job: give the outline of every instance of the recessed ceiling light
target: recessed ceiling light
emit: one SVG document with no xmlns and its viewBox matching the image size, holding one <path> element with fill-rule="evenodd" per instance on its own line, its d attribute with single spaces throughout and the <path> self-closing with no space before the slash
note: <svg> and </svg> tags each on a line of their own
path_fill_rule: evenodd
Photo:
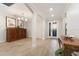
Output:
<svg viewBox="0 0 79 59">
<path fill-rule="evenodd" d="M 50 8 L 50 11 L 53 11 L 53 8 Z"/>
<path fill-rule="evenodd" d="M 52 17 L 54 17 L 53 13 L 51 16 Z"/>
</svg>

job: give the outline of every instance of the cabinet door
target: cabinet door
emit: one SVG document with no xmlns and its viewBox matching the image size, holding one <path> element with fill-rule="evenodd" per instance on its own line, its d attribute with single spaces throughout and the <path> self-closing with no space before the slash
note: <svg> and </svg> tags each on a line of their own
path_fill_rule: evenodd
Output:
<svg viewBox="0 0 79 59">
<path fill-rule="evenodd" d="M 18 40 L 23 38 L 23 34 L 21 33 L 23 33 L 23 29 L 22 28 L 18 28 L 20 29 L 17 29 L 17 38 Z"/>
<path fill-rule="evenodd" d="M 21 31 L 21 35 L 22 39 L 25 38 L 26 38 L 26 29 L 22 29 Z"/>
<path fill-rule="evenodd" d="M 14 28 L 10 28 L 8 29 L 7 30 L 7 40 L 8 42 L 15 41 L 17 39 L 16 34 L 16 29 Z"/>
<path fill-rule="evenodd" d="M 23 35 L 24 33 L 24 38 L 26 38 L 27 34 L 27 30 L 25 29 L 24 30 L 24 31 Z"/>
<path fill-rule="evenodd" d="M 19 27 L 17 30 L 17 38 L 18 40 L 21 39 L 21 29 Z"/>
</svg>

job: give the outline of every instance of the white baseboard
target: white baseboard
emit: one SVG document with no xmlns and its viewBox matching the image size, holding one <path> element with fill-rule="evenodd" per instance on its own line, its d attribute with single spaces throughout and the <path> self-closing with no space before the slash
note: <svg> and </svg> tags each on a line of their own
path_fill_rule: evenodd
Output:
<svg viewBox="0 0 79 59">
<path fill-rule="evenodd" d="M 0 43 L 6 42 L 6 40 L 2 40 L 4 41 L 0 41 Z"/>
<path fill-rule="evenodd" d="M 45 40 L 47 38 L 41 37 L 37 37 L 37 39 L 41 39 Z M 32 37 L 28 37 L 26 38 L 31 38 L 32 40 Z"/>
</svg>

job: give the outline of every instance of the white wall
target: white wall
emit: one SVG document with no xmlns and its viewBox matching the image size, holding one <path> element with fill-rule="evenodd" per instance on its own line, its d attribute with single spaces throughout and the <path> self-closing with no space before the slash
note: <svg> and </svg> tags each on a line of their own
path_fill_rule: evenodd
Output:
<svg viewBox="0 0 79 59">
<path fill-rule="evenodd" d="M 0 42 L 5 42 L 6 38 L 6 26 L 5 19 L 6 19 L 4 14 L 0 11 Z"/>
<path fill-rule="evenodd" d="M 39 15 L 37 15 L 37 19 L 36 23 L 37 21 L 36 25 L 37 23 L 36 28 L 37 34 L 36 32 L 37 38 L 43 38 L 43 24 L 44 26 L 43 21 L 44 19 Z"/>
<path fill-rule="evenodd" d="M 26 21 L 28 22 L 24 22 L 24 25 L 26 26 L 24 26 L 27 30 L 27 37 L 32 37 L 32 19 L 31 18 Z"/>
<path fill-rule="evenodd" d="M 63 29 L 62 31 L 63 27 L 63 19 L 59 20 L 59 37 L 63 35 Z"/>
<path fill-rule="evenodd" d="M 67 22 L 67 35 L 69 36 L 73 36 L 79 38 L 79 4 L 75 3 L 77 4 L 71 4 L 67 11 L 67 17 L 63 19 L 65 19 L 65 22 Z"/>
<path fill-rule="evenodd" d="M 1 4 L 0 5 L 0 42 L 5 42 L 6 40 L 6 16 L 10 15 L 8 13 L 7 14 L 5 10 L 7 7 Z M 4 9 L 4 7 L 5 7 L 5 8 Z"/>
<path fill-rule="evenodd" d="M 48 33 L 48 28 L 49 30 L 48 25 L 48 20 L 46 18 L 45 23 L 45 38 L 47 38 L 49 34 Z"/>
<path fill-rule="evenodd" d="M 0 42 L 5 42 L 6 40 L 6 21 L 5 23 L 6 19 L 6 15 L 8 15 L 5 11 L 5 9 L 7 7 L 1 4 L 0 5 Z M 3 8 L 4 6 L 5 8 Z"/>
</svg>

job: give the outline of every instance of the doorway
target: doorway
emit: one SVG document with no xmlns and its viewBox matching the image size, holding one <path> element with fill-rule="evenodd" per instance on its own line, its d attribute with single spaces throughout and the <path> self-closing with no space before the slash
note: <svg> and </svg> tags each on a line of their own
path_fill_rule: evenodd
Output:
<svg viewBox="0 0 79 59">
<path fill-rule="evenodd" d="M 58 22 L 56 21 L 50 21 L 48 22 L 49 28 L 49 37 L 52 38 L 57 38 L 58 36 Z"/>
</svg>

